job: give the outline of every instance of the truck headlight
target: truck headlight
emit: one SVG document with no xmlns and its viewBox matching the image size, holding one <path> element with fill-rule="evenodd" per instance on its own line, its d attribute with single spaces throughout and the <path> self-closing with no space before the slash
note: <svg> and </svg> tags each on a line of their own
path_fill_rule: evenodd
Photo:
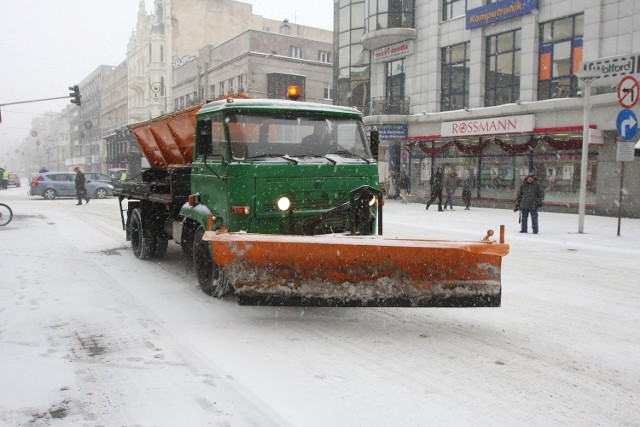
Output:
<svg viewBox="0 0 640 427">
<path fill-rule="evenodd" d="M 277 204 L 278 208 L 282 211 L 285 211 L 289 209 L 291 205 L 291 203 L 288 197 L 284 196 L 279 199 L 278 198 Z"/>
<path fill-rule="evenodd" d="M 376 196 L 372 196 L 371 200 L 369 202 L 369 206 L 374 206 L 376 204 L 377 200 Z"/>
</svg>

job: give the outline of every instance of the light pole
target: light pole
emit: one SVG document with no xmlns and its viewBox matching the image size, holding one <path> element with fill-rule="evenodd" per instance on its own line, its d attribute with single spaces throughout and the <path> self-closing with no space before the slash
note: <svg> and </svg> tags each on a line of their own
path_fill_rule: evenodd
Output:
<svg viewBox="0 0 640 427">
<path fill-rule="evenodd" d="M 580 180 L 579 205 L 579 218 L 578 233 L 584 233 L 584 223 L 586 196 L 586 186 L 588 154 L 589 131 L 589 127 L 591 103 L 591 85 L 594 80 L 600 77 L 602 71 L 598 70 L 587 70 L 576 73 L 577 76 L 584 85 L 583 96 L 583 133 L 581 159 Z"/>
</svg>

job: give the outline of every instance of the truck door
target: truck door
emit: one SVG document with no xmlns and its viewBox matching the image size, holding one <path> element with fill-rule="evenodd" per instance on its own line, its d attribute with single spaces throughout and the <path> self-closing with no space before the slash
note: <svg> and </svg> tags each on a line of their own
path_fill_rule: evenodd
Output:
<svg viewBox="0 0 640 427">
<path fill-rule="evenodd" d="M 220 215 L 225 218 L 228 204 L 227 195 L 227 189 L 228 153 L 224 130 L 222 115 L 216 115 L 210 119 L 199 119 L 197 125 L 194 158 L 192 163 L 191 182 L 191 192 L 200 194 L 200 200 L 214 215 Z M 211 121 L 210 135 L 200 130 L 205 121 Z"/>
</svg>

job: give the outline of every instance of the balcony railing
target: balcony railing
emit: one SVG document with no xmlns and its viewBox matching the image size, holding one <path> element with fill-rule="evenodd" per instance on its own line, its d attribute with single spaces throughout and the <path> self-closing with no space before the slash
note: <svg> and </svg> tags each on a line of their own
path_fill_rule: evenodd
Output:
<svg viewBox="0 0 640 427">
<path fill-rule="evenodd" d="M 408 115 L 410 108 L 410 97 L 387 99 L 389 98 L 378 97 L 380 98 L 372 98 L 372 115 Z"/>
</svg>

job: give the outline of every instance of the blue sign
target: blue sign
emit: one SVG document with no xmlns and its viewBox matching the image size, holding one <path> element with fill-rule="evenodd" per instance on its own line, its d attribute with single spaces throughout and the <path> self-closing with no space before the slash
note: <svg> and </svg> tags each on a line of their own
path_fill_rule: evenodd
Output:
<svg viewBox="0 0 640 427">
<path fill-rule="evenodd" d="M 381 124 L 378 128 L 380 140 L 406 140 L 408 135 L 408 126 L 404 124 Z"/>
<path fill-rule="evenodd" d="M 617 131 L 621 138 L 627 141 L 630 141 L 635 138 L 638 130 L 638 119 L 634 112 L 630 109 L 627 109 L 620 111 L 617 117 L 616 124 Z"/>
<path fill-rule="evenodd" d="M 466 12 L 466 29 L 470 29 L 509 19 L 529 13 L 538 8 L 538 0 L 505 0 L 490 3 L 484 6 L 473 9 Z"/>
</svg>

